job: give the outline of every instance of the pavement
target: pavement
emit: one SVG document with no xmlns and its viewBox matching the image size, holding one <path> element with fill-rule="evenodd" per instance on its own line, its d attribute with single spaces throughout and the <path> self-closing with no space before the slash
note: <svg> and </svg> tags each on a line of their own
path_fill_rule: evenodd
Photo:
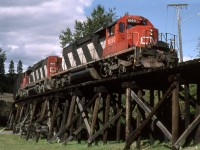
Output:
<svg viewBox="0 0 200 150">
<path fill-rule="evenodd" d="M 5 130 L 5 128 L 4 128 L 0 130 L 0 135 L 11 134 L 13 134 L 13 131 L 11 130 Z"/>
</svg>

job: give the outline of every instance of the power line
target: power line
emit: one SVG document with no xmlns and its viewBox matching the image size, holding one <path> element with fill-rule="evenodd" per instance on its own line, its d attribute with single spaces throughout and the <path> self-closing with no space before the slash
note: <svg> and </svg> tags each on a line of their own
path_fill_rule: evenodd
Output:
<svg viewBox="0 0 200 150">
<path fill-rule="evenodd" d="M 178 28 L 179 42 L 179 46 L 180 58 L 180 62 L 183 62 L 183 57 L 182 46 L 182 42 L 181 27 L 181 20 L 180 13 L 180 9 L 182 9 L 182 7 L 186 7 L 189 5 L 187 4 L 168 4 L 168 7 L 175 7 L 176 8 L 177 20 L 178 24 Z"/>
</svg>

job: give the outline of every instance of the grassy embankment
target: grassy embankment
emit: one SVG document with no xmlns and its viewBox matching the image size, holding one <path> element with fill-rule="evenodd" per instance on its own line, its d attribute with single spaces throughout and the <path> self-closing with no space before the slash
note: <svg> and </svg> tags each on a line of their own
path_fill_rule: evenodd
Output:
<svg viewBox="0 0 200 150">
<path fill-rule="evenodd" d="M 81 144 L 77 144 L 77 142 L 70 142 L 69 144 L 65 145 L 63 145 L 59 143 L 48 144 L 46 140 L 41 140 L 37 143 L 34 143 L 36 142 L 32 140 L 26 141 L 25 139 L 21 139 L 18 135 L 11 135 L 13 134 L 4 135 L 0 134 L 0 150 L 67 150 L 65 149 L 74 150 L 122 150 L 124 146 L 124 143 L 117 144 L 114 142 L 110 142 L 106 145 L 104 145 L 100 142 L 97 147 L 96 145 L 95 145 L 89 148 L 87 146 L 86 142 L 83 141 Z M 165 143 L 160 143 L 156 142 L 153 146 L 150 146 L 147 141 L 143 141 L 142 144 L 142 150 L 166 150 L 170 150 L 170 145 Z M 198 146 L 183 148 L 186 150 L 196 150 L 200 149 L 200 145 Z M 132 145 L 132 149 L 135 149 L 135 141 Z"/>
</svg>

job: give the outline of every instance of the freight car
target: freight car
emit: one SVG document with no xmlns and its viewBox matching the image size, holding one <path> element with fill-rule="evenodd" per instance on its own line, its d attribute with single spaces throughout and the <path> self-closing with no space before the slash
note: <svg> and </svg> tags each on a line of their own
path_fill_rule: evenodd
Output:
<svg viewBox="0 0 200 150">
<path fill-rule="evenodd" d="M 168 34 L 166 34 L 164 39 L 162 35 L 160 39 L 158 31 L 148 19 L 140 16 L 124 15 L 123 17 L 105 27 L 101 28 L 92 34 L 81 38 L 72 44 L 69 45 L 63 49 L 63 61 L 60 57 L 52 56 L 48 57 L 45 61 L 47 63 L 40 63 L 42 67 L 46 66 L 47 73 L 42 75 L 36 72 L 42 72 L 37 65 L 33 66 L 33 70 L 28 71 L 24 73 L 21 81 L 23 81 L 18 88 L 18 97 L 24 97 L 34 93 L 38 93 L 72 84 L 77 83 L 104 78 L 129 72 L 144 68 L 149 68 L 167 66 L 175 66 L 178 62 L 177 53 L 175 49 L 175 38 L 174 34 L 170 40 Z M 51 64 L 50 58 L 55 58 L 54 64 L 56 64 L 54 69 L 46 64 Z M 61 61 L 65 64 L 61 70 Z M 52 68 L 53 73 L 50 72 Z"/>
</svg>

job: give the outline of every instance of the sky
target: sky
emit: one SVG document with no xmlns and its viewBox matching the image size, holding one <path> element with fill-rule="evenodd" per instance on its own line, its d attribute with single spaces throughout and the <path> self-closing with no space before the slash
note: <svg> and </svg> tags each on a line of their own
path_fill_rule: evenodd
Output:
<svg viewBox="0 0 200 150">
<path fill-rule="evenodd" d="M 75 19 L 76 20 L 84 21 L 88 15 L 89 16 L 92 10 L 99 4 L 103 5 L 107 10 L 114 7 L 117 17 L 121 17 L 126 13 L 142 16 L 149 19 L 158 30 L 161 33 L 172 33 L 178 36 L 176 16 L 176 9 L 173 7 L 167 7 L 168 4 L 188 4 L 187 8 L 183 7 L 180 11 L 182 21 L 181 26 L 183 46 L 183 52 L 184 60 L 192 59 L 197 56 L 196 46 L 200 35 L 200 14 L 200 0 L 132 0 L 0 0 L 0 46 L 6 53 L 7 58 L 6 63 L 6 71 L 8 70 L 8 66 L 11 60 L 13 60 L 16 66 L 20 59 L 23 63 L 24 72 L 30 64 L 31 65 L 51 55 L 62 55 L 62 50 L 59 41 L 59 34 L 68 27 L 73 28 Z"/>
</svg>

